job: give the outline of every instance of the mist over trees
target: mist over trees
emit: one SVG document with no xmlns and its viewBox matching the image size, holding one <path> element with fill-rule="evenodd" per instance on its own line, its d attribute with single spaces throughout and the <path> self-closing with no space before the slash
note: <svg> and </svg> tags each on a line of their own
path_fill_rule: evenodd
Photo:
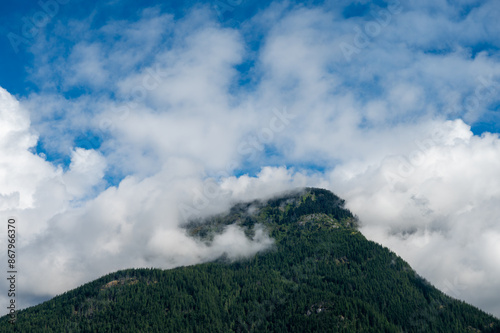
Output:
<svg viewBox="0 0 500 333">
<path fill-rule="evenodd" d="M 110 274 L 37 306 L 18 312 L 16 325 L 9 325 L 6 317 L 1 318 L 0 331 L 5 332 L 219 332 L 438 332 L 500 332 L 500 321 L 474 307 L 445 295 L 422 278 L 404 261 L 388 249 L 366 239 L 357 229 L 357 218 L 344 207 L 344 201 L 327 190 L 309 188 L 302 191 L 290 193 L 266 202 L 258 201 L 237 204 L 226 214 L 211 217 L 202 221 L 193 221 L 186 225 L 186 233 L 200 241 L 209 243 L 228 226 L 236 226 L 243 229 L 248 238 L 253 238 L 262 230 L 269 233 L 276 242 L 270 249 L 251 258 L 236 260 L 223 256 L 214 262 L 168 270 L 152 269 L 129 269 Z"/>
</svg>

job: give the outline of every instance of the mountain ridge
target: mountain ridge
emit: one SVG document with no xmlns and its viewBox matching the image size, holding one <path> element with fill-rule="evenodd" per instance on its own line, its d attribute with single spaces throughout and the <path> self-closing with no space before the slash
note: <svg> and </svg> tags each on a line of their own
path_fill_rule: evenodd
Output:
<svg viewBox="0 0 500 333">
<path fill-rule="evenodd" d="M 283 332 L 351 332 L 355 331 L 420 332 L 500 332 L 500 320 L 472 306 L 445 295 L 422 278 L 403 260 L 390 250 L 366 239 L 357 228 L 359 219 L 343 206 L 346 202 L 328 190 L 314 188 L 306 188 L 269 199 L 235 204 L 228 212 L 185 224 L 184 228 L 190 236 L 209 244 L 231 224 L 243 229 L 248 238 L 253 238 L 259 228 L 263 228 L 274 240 L 274 246 L 250 258 L 236 260 L 223 256 L 214 262 L 165 270 L 157 269 L 130 269 L 108 274 L 36 306 L 20 311 L 17 324 L 8 326 L 6 317 L 0 318 L 0 331 L 25 331 L 56 332 L 61 330 L 79 332 L 138 332 L 258 332 L 262 331 Z"/>
</svg>

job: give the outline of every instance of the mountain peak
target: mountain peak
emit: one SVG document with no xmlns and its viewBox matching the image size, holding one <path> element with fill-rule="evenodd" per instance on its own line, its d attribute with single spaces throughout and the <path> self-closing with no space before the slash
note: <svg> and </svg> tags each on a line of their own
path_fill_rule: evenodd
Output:
<svg viewBox="0 0 500 333">
<path fill-rule="evenodd" d="M 254 225 L 264 225 L 269 231 L 282 230 L 279 226 L 297 224 L 302 227 L 307 227 L 310 223 L 333 228 L 357 228 L 358 220 L 349 210 L 344 207 L 345 201 L 326 189 L 308 187 L 287 192 L 266 200 L 256 200 L 248 202 L 240 202 L 233 205 L 228 212 L 203 219 L 192 220 L 184 226 L 191 236 L 198 237 L 209 241 L 217 234 L 223 232 L 224 228 L 230 225 L 235 225 L 245 229 L 248 235 L 252 235 Z"/>
<path fill-rule="evenodd" d="M 269 199 L 236 204 L 227 213 L 188 223 L 186 230 L 193 236 L 208 242 L 231 225 L 242 227 L 249 238 L 253 237 L 258 226 L 267 231 L 275 241 L 273 249 L 259 253 L 251 258 L 233 261 L 224 260 L 167 270 L 153 269 L 129 269 L 110 274 L 68 292 L 42 304 L 19 312 L 15 326 L 9 326 L 7 316 L 0 319 L 0 331 L 28 332 L 33 331 L 60 332 L 64 331 L 109 332 L 338 332 L 372 331 L 381 332 L 500 332 L 500 321 L 474 307 L 446 296 L 413 271 L 409 265 L 388 249 L 366 239 L 356 228 L 357 219 L 344 206 L 344 201 L 325 189 L 306 188 Z"/>
</svg>

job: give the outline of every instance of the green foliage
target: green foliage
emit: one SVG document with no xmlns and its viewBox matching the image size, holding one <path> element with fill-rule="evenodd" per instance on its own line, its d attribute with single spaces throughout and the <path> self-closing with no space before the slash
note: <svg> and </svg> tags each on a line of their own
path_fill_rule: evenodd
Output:
<svg viewBox="0 0 500 333">
<path fill-rule="evenodd" d="M 228 225 L 235 223 L 246 230 L 250 238 L 256 225 L 264 225 L 277 243 L 273 249 L 249 259 L 232 262 L 226 260 L 169 270 L 149 269 L 129 269 L 110 274 L 37 306 L 18 312 L 18 323 L 10 325 L 6 316 L 0 319 L 0 332 L 479 332 L 500 332 L 500 321 L 474 307 L 446 296 L 417 275 L 407 263 L 386 248 L 368 240 L 356 230 L 357 219 L 344 206 L 344 201 L 326 190 L 308 189 L 300 193 L 293 193 L 264 202 L 258 201 L 235 205 L 228 214 L 190 223 L 186 228 L 191 235 L 209 242 Z"/>
</svg>

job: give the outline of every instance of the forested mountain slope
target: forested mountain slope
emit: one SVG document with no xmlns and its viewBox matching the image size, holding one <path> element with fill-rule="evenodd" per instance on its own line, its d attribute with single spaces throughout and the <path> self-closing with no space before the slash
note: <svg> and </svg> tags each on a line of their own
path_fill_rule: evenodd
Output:
<svg viewBox="0 0 500 333">
<path fill-rule="evenodd" d="M 251 258 L 231 262 L 223 257 L 215 262 L 168 270 L 152 269 L 129 269 L 110 274 L 54 298 L 42 304 L 19 312 L 15 325 L 9 325 L 7 316 L 0 319 L 0 332 L 500 332 L 500 321 L 474 307 L 446 296 L 417 275 L 407 263 L 386 248 L 367 240 L 356 228 L 357 220 L 344 206 L 344 201 L 327 190 L 309 188 L 264 202 L 241 203 L 234 206 L 229 213 L 200 221 L 193 221 L 186 226 L 186 232 L 208 243 L 229 224 L 236 224 L 245 229 L 247 237 L 253 237 L 257 226 L 269 232 L 276 242 L 272 248 Z"/>
</svg>

